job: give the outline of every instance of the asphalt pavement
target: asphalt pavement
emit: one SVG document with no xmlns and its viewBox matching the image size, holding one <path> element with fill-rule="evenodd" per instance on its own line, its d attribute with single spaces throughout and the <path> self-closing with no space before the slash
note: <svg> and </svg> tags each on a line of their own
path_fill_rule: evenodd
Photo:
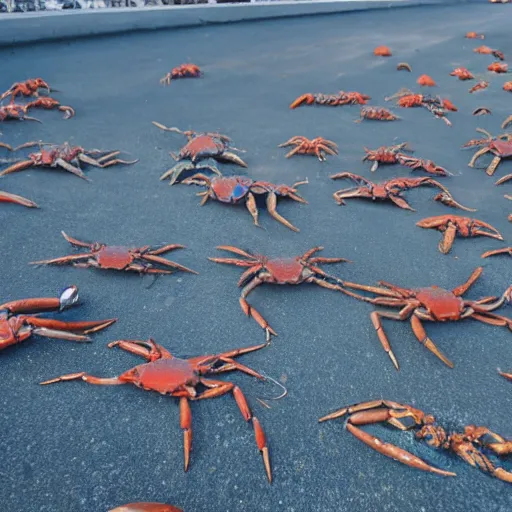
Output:
<svg viewBox="0 0 512 512">
<path fill-rule="evenodd" d="M 25 78 L 43 76 L 56 90 L 54 98 L 76 109 L 76 117 L 67 121 L 56 111 L 36 112 L 44 124 L 8 122 L 1 125 L 2 140 L 16 146 L 30 139 L 125 151 L 125 157 L 141 159 L 135 166 L 85 169 L 91 183 L 61 171 L 32 170 L 2 178 L 0 189 L 28 197 L 42 206 L 39 210 L 1 204 L 1 301 L 58 294 L 62 288 L 75 283 L 80 289 L 81 306 L 54 316 L 69 320 L 118 317 L 118 322 L 86 344 L 37 337 L 2 352 L 0 391 L 0 510 L 11 512 L 102 512 L 129 501 L 168 501 L 188 512 L 225 511 L 473 511 L 504 512 L 512 509 L 510 487 L 451 456 L 415 441 L 413 435 L 374 425 L 367 430 L 416 453 L 438 467 L 458 473 L 456 478 L 445 478 L 403 466 L 369 449 L 345 430 L 342 421 L 319 424 L 317 418 L 343 406 L 380 397 L 409 404 L 435 415 L 449 430 L 476 423 L 511 438 L 512 386 L 497 374 L 496 368 L 512 369 L 511 331 L 472 321 L 425 325 L 429 334 L 456 366 L 451 371 L 416 341 L 408 322 L 383 321 L 402 369 L 397 372 L 382 349 L 369 317 L 373 307 L 311 284 L 294 287 L 261 286 L 249 298 L 279 334 L 269 347 L 239 360 L 285 384 L 289 395 L 264 409 L 257 400 L 280 392 L 241 373 L 222 376 L 241 386 L 267 434 L 274 474 L 272 486 L 267 482 L 252 431 L 229 396 L 192 403 L 194 440 L 190 471 L 184 474 L 179 409 L 174 399 L 132 387 L 94 387 L 78 381 L 41 387 L 39 381 L 82 370 L 98 376 L 115 376 L 141 362 L 140 358 L 106 346 L 112 339 L 154 339 L 179 356 L 209 354 L 263 342 L 263 331 L 239 309 L 238 268 L 213 264 L 206 257 L 224 255 L 214 247 L 226 243 L 274 257 L 299 255 L 318 244 L 325 247 L 322 255 L 354 261 L 325 268 L 343 279 L 371 285 L 382 279 L 408 288 L 436 284 L 450 289 L 464 282 L 480 264 L 485 272 L 466 297 L 500 295 L 511 282 L 511 258 L 480 259 L 482 252 L 512 244 L 512 225 L 507 220 L 512 204 L 503 197 L 511 185 L 493 186 L 497 178 L 512 171 L 511 163 L 503 162 L 494 179 L 466 166 L 473 152 L 459 149 L 481 127 L 496 135 L 510 110 L 511 95 L 501 89 L 508 76 L 485 71 L 494 58 L 471 51 L 482 43 L 512 55 L 510 34 L 511 6 L 482 4 L 478 6 L 420 7 L 127 35 L 1 49 L 1 90 Z M 350 200 L 340 208 L 331 195 L 346 184 L 330 180 L 328 175 L 346 170 L 377 181 L 411 174 L 405 167 L 383 167 L 373 174 L 361 159 L 364 148 L 409 141 L 419 157 L 430 158 L 454 174 L 442 180 L 457 200 L 479 211 L 470 215 L 492 224 L 504 235 L 505 243 L 487 238 L 457 239 L 449 256 L 437 251 L 440 233 L 415 226 L 424 217 L 458 212 L 430 200 L 436 192 L 425 188 L 406 193 L 416 213 L 362 200 Z M 222 172 L 287 184 L 308 178 L 301 190 L 309 205 L 279 199 L 277 210 L 301 230 L 293 233 L 262 210 L 258 229 L 245 208 L 210 202 L 200 208 L 197 188 L 159 182 L 159 176 L 174 163 L 167 152 L 180 150 L 185 138 L 158 130 L 151 121 L 198 131 L 218 131 L 231 137 L 250 167 L 221 165 Z M 179 273 L 161 278 L 70 267 L 33 267 L 28 262 L 74 253 L 59 231 L 80 239 L 133 246 L 181 243 L 188 247 L 169 256 L 200 274 Z M 341 89 L 369 94 L 372 105 L 389 106 L 403 119 L 394 123 L 357 122 L 359 107 L 288 107 L 297 96 L 309 92 L 335 93 Z M 404 86 L 420 92 L 415 80 L 423 72 L 433 77 L 439 87 L 421 92 L 439 94 L 455 103 L 460 111 L 449 114 L 451 129 L 424 109 L 397 109 L 383 100 Z M 340 154 L 324 163 L 306 155 L 288 159 L 278 145 L 294 135 L 321 136 L 338 142 Z M 161 86 L 158 79 L 182 61 L 200 65 L 205 77 Z M 469 95 L 473 82 L 462 82 L 448 74 L 461 65 L 491 83 L 488 89 Z M 374 46 L 388 44 L 394 55 L 386 59 L 372 56 Z M 488 106 L 493 114 L 476 118 L 470 113 L 478 106 Z M 486 33 L 484 42 L 463 38 L 471 30 Z M 398 61 L 410 63 L 414 72 L 396 71 Z"/>
</svg>

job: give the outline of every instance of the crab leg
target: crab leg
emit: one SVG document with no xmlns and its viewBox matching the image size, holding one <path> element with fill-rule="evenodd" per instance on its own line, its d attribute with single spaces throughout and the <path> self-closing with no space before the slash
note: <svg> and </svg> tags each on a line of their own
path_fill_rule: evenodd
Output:
<svg viewBox="0 0 512 512">
<path fill-rule="evenodd" d="M 389 443 L 384 443 L 378 438 L 367 433 L 353 425 L 350 421 L 347 424 L 347 430 L 358 439 L 380 453 L 406 465 L 421 470 L 435 473 L 444 476 L 456 476 L 455 473 L 438 469 L 428 464 L 420 458 L 407 451 Z"/>
<path fill-rule="evenodd" d="M 247 195 L 246 206 L 253 219 L 254 223 L 255 226 L 260 227 L 258 220 L 258 211 L 256 202 L 255 198 L 253 194 L 249 192 Z"/>
<path fill-rule="evenodd" d="M 278 213 L 276 209 L 277 203 L 277 197 L 275 193 L 269 191 L 267 198 L 266 203 L 269 214 L 276 219 L 276 220 L 295 232 L 299 232 L 300 230 L 294 226 L 287 220 Z M 290 194 L 289 197 L 298 200 L 293 194 Z M 299 202 L 305 202 L 304 200 Z"/>
<path fill-rule="evenodd" d="M 456 237 L 457 231 L 457 227 L 454 223 L 449 222 L 442 239 L 438 245 L 439 251 L 444 254 L 448 254 L 452 247 Z"/>
<path fill-rule="evenodd" d="M 97 332 L 108 327 L 117 321 L 117 319 L 109 319 L 98 321 L 67 322 L 51 319 L 35 317 L 27 317 L 26 321 L 31 325 L 44 328 L 53 329 L 67 333 L 67 331 L 77 331 L 86 334 Z"/>
<path fill-rule="evenodd" d="M 381 408 L 383 405 L 389 409 L 393 409 L 398 410 L 403 409 L 407 409 L 407 407 L 401 404 L 391 401 L 381 399 L 357 404 L 339 409 L 319 419 L 318 421 L 322 422 L 339 418 L 347 414 L 353 414 L 357 412 L 370 410 L 371 409 Z M 399 428 L 404 429 L 403 425 L 400 424 L 396 425 Z"/>
<path fill-rule="evenodd" d="M 75 166 L 67 162 L 61 158 L 58 158 L 55 162 L 56 165 L 69 172 L 87 181 L 91 181 L 82 171 L 78 166 Z"/>
<path fill-rule="evenodd" d="M 277 334 L 259 312 L 247 302 L 246 297 L 258 286 L 264 283 L 265 278 L 271 278 L 272 276 L 267 273 L 262 273 L 247 284 L 242 290 L 241 296 L 239 300 L 242 310 L 249 317 L 253 317 L 260 327 L 266 331 L 267 341 L 269 343 L 271 335 L 277 336 Z"/>
<path fill-rule="evenodd" d="M 57 265 L 66 264 L 85 259 L 95 256 L 93 253 L 81 253 L 83 254 L 78 254 L 65 256 L 57 258 L 37 261 L 29 262 L 29 264 L 34 265 Z"/>
<path fill-rule="evenodd" d="M 117 346 L 121 349 L 133 354 L 140 356 L 151 362 L 161 359 L 171 359 L 174 357 L 163 346 L 156 344 L 151 338 L 147 341 L 137 340 L 119 340 L 112 342 L 107 345 L 109 349 Z"/>
<path fill-rule="evenodd" d="M 232 392 L 236 402 L 245 421 L 252 420 L 255 433 L 256 442 L 259 450 L 262 455 L 265 469 L 269 483 L 273 482 L 269 454 L 264 432 L 257 418 L 252 413 L 245 397 L 241 389 L 232 383 L 221 381 L 217 381 L 209 379 L 201 379 L 202 384 L 209 388 L 205 392 L 193 399 L 200 400 L 200 399 L 211 398 L 223 395 L 229 392 Z"/>
<path fill-rule="evenodd" d="M 488 473 L 497 478 L 506 482 L 512 483 L 512 473 L 507 471 L 502 468 L 495 468 L 491 461 L 472 444 L 469 442 L 465 442 L 458 445 L 454 450 L 457 455 L 473 467 L 477 468 L 486 473 Z"/>
<path fill-rule="evenodd" d="M 462 205 L 453 198 L 449 192 L 442 192 L 438 194 L 433 198 L 434 201 L 438 201 L 447 206 L 461 209 L 465 211 L 474 212 L 478 210 L 476 209 L 466 207 Z"/>
<path fill-rule="evenodd" d="M 502 254 L 507 254 L 512 257 L 512 247 L 505 247 L 507 248 L 503 248 L 494 250 L 490 250 L 486 252 L 481 255 L 482 258 L 486 258 L 490 256 Z"/>
<path fill-rule="evenodd" d="M 4 176 L 8 174 L 25 170 L 31 168 L 34 164 L 32 160 L 25 160 L 27 161 L 18 162 L 0 172 L 0 176 Z"/>
<path fill-rule="evenodd" d="M 225 151 L 220 155 L 215 157 L 216 159 L 228 161 L 236 164 L 242 167 L 247 168 L 248 164 L 244 161 L 237 155 L 231 152 Z"/>
<path fill-rule="evenodd" d="M 411 317 L 411 323 L 412 329 L 418 340 L 418 341 L 435 355 L 448 366 L 453 369 L 454 364 L 441 353 L 434 343 L 428 336 L 420 320 L 417 316 L 413 315 Z"/>
<path fill-rule="evenodd" d="M 192 414 L 188 400 L 186 397 L 180 397 L 180 426 L 183 431 L 184 439 L 184 471 L 187 472 L 188 470 L 190 459 L 190 453 L 192 446 Z"/>
<path fill-rule="evenodd" d="M 113 378 L 100 378 L 90 375 L 85 372 L 80 372 L 78 373 L 68 374 L 45 381 L 40 383 L 40 385 L 46 385 L 55 383 L 68 381 L 81 379 L 89 384 L 100 385 L 122 385 L 127 383 L 122 381 L 117 377 Z"/>
<path fill-rule="evenodd" d="M 453 294 L 457 296 L 461 296 L 465 294 L 470 288 L 478 279 L 481 275 L 483 271 L 483 267 L 477 267 L 472 273 L 466 282 L 452 290 Z"/>
<path fill-rule="evenodd" d="M 512 373 L 508 373 L 498 370 L 498 373 L 502 376 L 508 380 L 512 381 Z"/>
<path fill-rule="evenodd" d="M 136 163 L 139 161 L 138 159 L 130 161 L 121 160 L 116 158 L 116 159 L 109 161 L 105 161 L 118 154 L 119 154 L 119 151 L 116 151 L 97 160 L 91 158 L 84 154 L 79 155 L 78 157 L 82 162 L 101 168 L 105 168 L 109 167 L 113 165 L 120 164 L 131 165 Z"/>
<path fill-rule="evenodd" d="M 4 202 L 18 204 L 26 207 L 33 208 L 40 208 L 37 204 L 32 201 L 21 196 L 2 191 L 0 191 L 0 202 Z"/>
<path fill-rule="evenodd" d="M 197 275 L 198 272 L 177 263 L 155 255 L 151 254 L 143 254 L 143 259 L 156 263 L 159 263 L 166 266 L 180 270 L 186 272 L 192 273 Z"/>
</svg>

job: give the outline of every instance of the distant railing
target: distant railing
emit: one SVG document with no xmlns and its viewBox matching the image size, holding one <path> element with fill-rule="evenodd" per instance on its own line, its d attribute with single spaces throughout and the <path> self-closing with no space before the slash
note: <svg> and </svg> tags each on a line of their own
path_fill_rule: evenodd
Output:
<svg viewBox="0 0 512 512">
<path fill-rule="evenodd" d="M 68 9 L 104 9 L 120 7 L 127 8 L 131 7 L 136 8 L 146 7 L 184 5 L 205 4 L 248 3 L 257 3 L 260 1 L 282 1 L 280 0 L 0 0 L 0 13 L 18 12 L 53 11 Z"/>
</svg>

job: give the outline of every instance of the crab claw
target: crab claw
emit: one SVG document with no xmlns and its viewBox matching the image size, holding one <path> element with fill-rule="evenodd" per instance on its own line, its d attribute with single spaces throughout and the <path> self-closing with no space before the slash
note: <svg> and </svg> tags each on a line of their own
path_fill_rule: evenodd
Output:
<svg viewBox="0 0 512 512">
<path fill-rule="evenodd" d="M 58 110 L 64 112 L 64 114 L 63 118 L 65 119 L 69 119 L 75 116 L 75 111 L 72 107 L 68 106 L 59 106 Z"/>
<path fill-rule="evenodd" d="M 442 105 L 445 109 L 456 112 L 458 109 L 451 101 L 447 99 L 443 99 L 442 101 Z"/>
<path fill-rule="evenodd" d="M 294 109 L 304 103 L 308 105 L 312 105 L 310 104 L 314 103 L 315 99 L 313 94 L 308 93 L 303 95 L 299 97 L 290 105 L 290 109 Z"/>
<path fill-rule="evenodd" d="M 462 205 L 456 201 L 454 199 L 451 195 L 445 192 L 438 193 L 433 199 L 434 201 L 438 201 L 447 206 L 453 207 L 467 211 L 474 212 L 478 210 L 469 208 Z"/>
</svg>

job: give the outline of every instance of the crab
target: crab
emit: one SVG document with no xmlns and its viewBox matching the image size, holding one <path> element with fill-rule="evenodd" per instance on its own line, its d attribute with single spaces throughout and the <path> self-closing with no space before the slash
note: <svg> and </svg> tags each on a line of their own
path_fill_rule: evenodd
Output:
<svg viewBox="0 0 512 512">
<path fill-rule="evenodd" d="M 140 274 L 171 274 L 175 271 L 182 271 L 197 274 L 197 272 L 179 264 L 161 257 L 160 254 L 186 247 L 178 244 L 170 244 L 157 248 L 146 246 L 135 248 L 116 246 L 110 246 L 98 242 L 90 243 L 81 241 L 67 235 L 63 230 L 62 235 L 67 242 L 76 247 L 87 248 L 89 252 L 77 254 L 51 259 L 38 261 L 29 263 L 35 265 L 60 265 L 71 264 L 75 267 L 82 268 L 89 268 L 89 267 L 122 271 L 138 272 Z"/>
<path fill-rule="evenodd" d="M 481 80 L 474 85 L 474 86 L 469 89 L 469 93 L 473 93 L 477 91 L 485 89 L 489 86 L 489 82 L 482 80 Z"/>
<path fill-rule="evenodd" d="M 468 425 L 463 428 L 462 432 L 449 432 L 437 423 L 433 416 L 411 406 L 387 400 L 379 399 L 342 408 L 319 419 L 320 422 L 341 418 L 348 414 L 346 425 L 347 430 L 358 439 L 376 451 L 399 462 L 411 467 L 443 476 L 456 476 L 455 473 L 434 467 L 415 455 L 395 445 L 385 442 L 358 427 L 362 425 L 384 423 L 403 431 L 414 430 L 416 440 L 423 440 L 430 446 L 437 449 L 442 449 L 455 454 L 467 463 L 489 475 L 505 482 L 512 483 L 512 473 L 500 467 L 496 467 L 484 452 L 489 452 L 496 456 L 501 457 L 512 454 L 512 441 L 507 439 L 483 426 Z"/>
<path fill-rule="evenodd" d="M 14 103 L 16 96 L 20 95 L 26 97 L 33 96 L 37 97 L 39 89 L 46 89 L 49 94 L 50 88 L 46 81 L 41 78 L 36 78 L 34 79 L 29 79 L 23 82 L 18 82 L 14 83 L 11 87 L 0 96 L 0 101 L 4 100 L 6 97 L 11 96 L 11 102 Z"/>
<path fill-rule="evenodd" d="M 115 323 L 118 319 L 111 319 L 96 321 L 72 322 L 65 322 L 48 318 L 41 318 L 39 314 L 29 315 L 29 313 L 38 313 L 65 310 L 77 304 L 79 299 L 77 286 L 72 286 L 63 290 L 60 296 L 55 298 L 35 298 L 16 300 L 0 305 L 0 350 L 22 342 L 34 335 L 45 337 L 74 341 L 91 341 L 87 334 L 97 332 L 106 328 Z"/>
<path fill-rule="evenodd" d="M 383 281 L 379 281 L 379 286 L 369 286 L 343 281 L 343 292 L 352 297 L 379 306 L 399 308 L 397 312 L 382 310 L 372 312 L 370 317 L 380 342 L 397 370 L 399 370 L 399 365 L 382 325 L 382 318 L 402 321 L 410 319 L 412 329 L 418 341 L 452 369 L 454 364 L 442 353 L 428 336 L 421 321 L 443 322 L 450 321 L 458 321 L 468 318 L 472 318 L 481 322 L 496 326 L 505 326 L 512 330 L 512 319 L 492 313 L 504 304 L 512 302 L 512 285 L 507 289 L 500 298 L 487 297 L 477 300 L 467 300 L 462 297 L 482 274 L 484 267 L 477 267 L 467 281 L 463 284 L 450 291 L 436 286 L 409 289 L 397 286 Z M 375 298 L 370 297 L 353 292 L 352 288 L 376 294 Z"/>
<path fill-rule="evenodd" d="M 457 235 L 466 238 L 477 236 L 487 236 L 502 241 L 503 237 L 498 230 L 489 224 L 477 219 L 452 215 L 443 215 L 439 216 L 427 217 L 416 223 L 417 226 L 428 229 L 436 229 L 444 234 L 438 246 L 439 250 L 442 254 L 448 254 L 450 251 Z"/>
<path fill-rule="evenodd" d="M 466 33 L 465 37 L 469 39 L 485 39 L 485 35 L 483 34 L 479 34 L 476 32 L 472 31 L 467 33 Z"/>
<path fill-rule="evenodd" d="M 109 512 L 184 512 L 183 509 L 170 505 L 162 503 L 152 502 L 137 502 L 123 505 L 110 510 Z"/>
<path fill-rule="evenodd" d="M 170 85 L 171 81 L 180 78 L 192 78 L 199 77 L 203 74 L 200 69 L 196 64 L 186 63 L 174 68 L 161 79 L 160 83 L 164 85 Z"/>
<path fill-rule="evenodd" d="M 490 176 L 494 174 L 502 159 L 512 158 L 512 134 L 502 134 L 494 138 L 488 131 L 478 128 L 475 130 L 485 135 L 488 138 L 482 139 L 474 139 L 469 141 L 461 147 L 463 148 L 467 148 L 484 145 L 486 146 L 477 151 L 473 156 L 467 166 L 474 168 L 477 160 L 486 153 L 489 152 L 493 154 L 494 158 L 486 169 L 486 174 Z"/>
<path fill-rule="evenodd" d="M 419 77 L 417 81 L 418 85 L 423 86 L 433 87 L 436 86 L 436 82 L 428 75 L 424 74 Z"/>
<path fill-rule="evenodd" d="M 467 80 L 471 80 L 475 78 L 466 68 L 462 67 L 458 67 L 453 70 L 450 74 L 450 76 L 456 76 L 459 80 L 463 81 Z"/>
<path fill-rule="evenodd" d="M 208 258 L 209 260 L 217 263 L 235 265 L 241 267 L 247 267 L 238 281 L 238 286 L 242 288 L 240 299 L 240 305 L 243 311 L 248 317 L 252 317 L 265 332 L 269 343 L 272 335 L 277 336 L 276 332 L 256 309 L 247 302 L 248 295 L 257 287 L 265 283 L 280 285 L 298 285 L 304 283 L 311 283 L 335 291 L 343 291 L 342 285 L 343 281 L 323 271 L 318 265 L 323 264 L 330 264 L 351 261 L 343 258 L 312 257 L 324 247 L 315 247 L 309 250 L 301 256 L 290 258 L 279 258 L 273 259 L 257 254 L 253 254 L 233 246 L 218 246 L 217 249 L 227 251 L 239 255 L 243 258 Z"/>
<path fill-rule="evenodd" d="M 25 120 L 35 121 L 41 123 L 40 120 L 33 117 L 27 116 L 27 106 L 12 103 L 8 105 L 0 106 L 0 122 L 11 120 L 27 121 Z"/>
<path fill-rule="evenodd" d="M 441 176 L 445 176 L 452 175 L 447 170 L 437 165 L 433 161 L 418 158 L 405 154 L 405 151 L 412 152 L 407 142 L 391 146 L 381 146 L 375 150 L 371 150 L 364 146 L 365 155 L 361 161 L 372 161 L 371 172 L 375 172 L 378 168 L 379 164 L 398 164 L 409 167 L 413 170 L 421 170 L 430 174 Z"/>
<path fill-rule="evenodd" d="M 54 99 L 49 97 L 41 98 L 34 101 L 28 103 L 24 106 L 28 110 L 34 108 L 40 108 L 48 110 L 51 110 L 56 108 L 60 111 L 64 112 L 63 119 L 69 119 L 75 116 L 75 110 L 69 106 L 65 106 L 61 105 L 58 101 Z"/>
<path fill-rule="evenodd" d="M 392 53 L 388 46 L 379 46 L 374 49 L 374 55 L 377 56 L 389 57 L 392 56 Z"/>
<path fill-rule="evenodd" d="M 39 142 L 29 142 L 15 148 L 15 151 L 24 148 L 39 146 L 40 152 L 28 154 L 28 159 L 17 162 L 0 172 L 0 176 L 29 169 L 34 167 L 39 168 L 58 168 L 69 172 L 87 181 L 90 181 L 80 168 L 80 162 L 85 163 L 100 168 L 106 168 L 117 164 L 132 165 L 139 160 L 127 161 L 115 158 L 121 151 L 87 150 L 78 146 L 70 146 L 67 142 L 62 145 L 58 145 Z M 11 162 L 6 160 L 0 159 L 0 163 Z"/>
<path fill-rule="evenodd" d="M 504 54 L 500 51 L 495 49 L 491 49 L 490 47 L 483 45 L 474 49 L 473 52 L 481 54 L 490 55 L 492 55 L 502 61 L 505 59 Z"/>
<path fill-rule="evenodd" d="M 422 186 L 433 186 L 439 188 L 442 192 L 435 197 L 434 200 L 440 201 L 447 205 L 469 211 L 476 211 L 465 207 L 456 202 L 447 188 L 440 183 L 428 177 L 416 178 L 396 178 L 377 184 L 372 182 L 361 176 L 347 172 L 330 175 L 331 179 L 350 179 L 355 182 L 358 186 L 337 191 L 333 195 L 336 202 L 340 205 L 345 204 L 343 199 L 352 198 L 364 198 L 384 201 L 388 200 L 392 202 L 397 206 L 404 209 L 415 211 L 402 196 L 402 192 L 414 188 Z"/>
<path fill-rule="evenodd" d="M 306 180 L 297 182 L 291 186 L 285 185 L 278 185 L 265 181 L 255 181 L 245 176 L 215 176 L 211 178 L 202 173 L 198 173 L 182 181 L 186 185 L 197 185 L 207 187 L 206 191 L 196 194 L 203 197 L 200 206 L 204 205 L 209 198 L 228 204 L 237 204 L 244 201 L 254 221 L 255 226 L 260 227 L 258 220 L 258 212 L 255 195 L 266 195 L 266 204 L 268 212 L 276 220 L 295 232 L 300 231 L 276 211 L 278 196 L 287 197 L 300 203 L 307 204 L 306 200 L 297 194 L 297 187 L 309 182 Z"/>
<path fill-rule="evenodd" d="M 371 98 L 370 96 L 356 92 L 350 92 L 340 91 L 336 94 L 332 94 L 310 93 L 304 94 L 295 99 L 290 106 L 290 109 L 294 109 L 303 104 L 310 105 L 314 104 L 330 106 L 357 105 L 365 105 Z"/>
<path fill-rule="evenodd" d="M 487 69 L 492 72 L 499 73 L 508 73 L 508 65 L 504 63 L 496 62 L 494 62 L 489 65 Z"/>
<path fill-rule="evenodd" d="M 320 161 L 326 161 L 325 153 L 332 155 L 338 155 L 337 144 L 321 137 L 317 137 L 314 139 L 310 140 L 303 136 L 296 136 L 281 144 L 277 147 L 281 147 L 296 146 L 286 154 L 286 159 L 296 154 L 316 155 Z"/>
<path fill-rule="evenodd" d="M 446 118 L 446 111 L 458 111 L 457 107 L 449 100 L 438 96 L 434 97 L 429 95 L 417 94 L 406 88 L 402 88 L 398 92 L 391 96 L 385 98 L 385 101 L 390 101 L 397 98 L 397 105 L 402 108 L 424 107 L 437 118 L 441 119 L 449 126 L 451 126 L 451 122 Z"/>
<path fill-rule="evenodd" d="M 262 381 L 266 380 L 260 373 L 234 360 L 239 356 L 256 351 L 268 346 L 268 343 L 233 350 L 226 352 L 183 359 L 174 356 L 166 349 L 151 338 L 147 341 L 137 340 L 120 340 L 109 343 L 108 348 L 116 347 L 142 357 L 148 361 L 129 370 L 114 378 L 100 378 L 82 372 L 65 375 L 42 382 L 41 385 L 45 385 L 74 380 L 82 380 L 89 384 L 100 385 L 114 385 L 131 384 L 147 391 L 153 391 L 179 399 L 180 413 L 180 423 L 184 437 L 184 470 L 188 472 L 192 442 L 192 415 L 189 401 L 211 399 L 231 392 L 245 421 L 252 421 L 257 445 L 262 455 L 268 481 L 272 482 L 272 474 L 269 453 L 264 432 L 257 418 L 252 413 L 241 388 L 231 382 L 208 378 L 224 372 L 239 371 L 257 378 Z"/>
<path fill-rule="evenodd" d="M 4 202 L 18 204 L 26 207 L 33 208 L 39 208 L 36 203 L 28 199 L 21 196 L 10 193 L 4 191 L 0 191 L 0 202 Z"/>
<path fill-rule="evenodd" d="M 393 121 L 401 119 L 388 109 L 381 107 L 368 106 L 360 108 L 360 118 L 354 122 L 359 123 L 364 119 L 380 121 Z"/>
<path fill-rule="evenodd" d="M 231 139 L 228 137 L 219 133 L 206 132 L 184 131 L 174 127 L 168 127 L 157 122 L 153 122 L 153 125 L 164 131 L 182 134 L 186 136 L 188 140 L 187 144 L 183 147 L 177 155 L 172 152 L 170 154 L 174 160 L 178 161 L 185 160 L 189 160 L 192 164 L 196 164 L 204 159 L 211 159 L 230 162 L 245 168 L 249 166 L 237 155 L 231 151 L 237 151 L 241 152 L 242 150 L 230 146 Z M 162 180 L 171 177 L 171 184 L 174 184 L 184 170 L 190 170 L 190 166 L 184 165 L 180 162 L 163 174 L 160 179 Z"/>
</svg>

